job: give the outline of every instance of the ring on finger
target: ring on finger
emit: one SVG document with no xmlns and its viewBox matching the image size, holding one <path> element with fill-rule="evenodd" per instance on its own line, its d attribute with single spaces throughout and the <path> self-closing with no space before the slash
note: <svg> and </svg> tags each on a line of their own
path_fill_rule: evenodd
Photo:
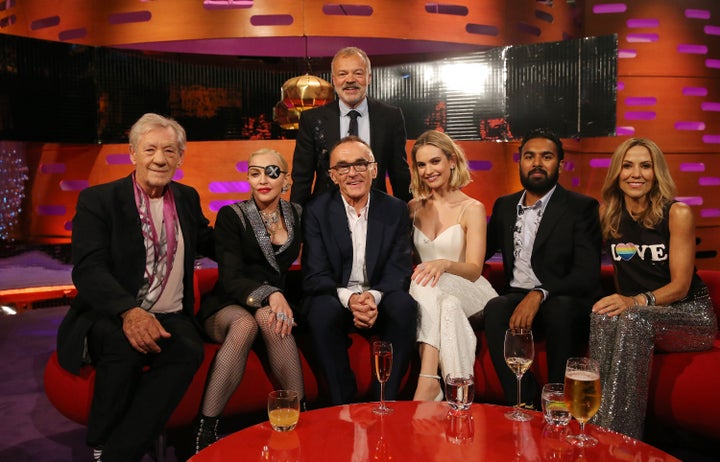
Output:
<svg viewBox="0 0 720 462">
<path fill-rule="evenodd" d="M 287 319 L 287 317 L 285 313 L 279 312 L 277 313 L 276 314 L 276 319 L 282 322 L 285 322 Z"/>
</svg>

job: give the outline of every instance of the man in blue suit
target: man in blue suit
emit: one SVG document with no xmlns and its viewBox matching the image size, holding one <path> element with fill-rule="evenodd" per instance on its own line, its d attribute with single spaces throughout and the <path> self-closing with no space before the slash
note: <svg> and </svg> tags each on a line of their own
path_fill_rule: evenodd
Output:
<svg viewBox="0 0 720 462">
<path fill-rule="evenodd" d="M 394 352 L 393 368 L 384 393 L 387 399 L 395 399 L 414 350 L 416 331 L 416 303 L 407 292 L 412 271 L 412 263 L 409 237 L 410 223 L 407 205 L 403 201 L 371 188 L 377 169 L 373 154 L 369 146 L 359 138 L 350 136 L 342 139 L 331 151 L 329 175 L 338 188 L 324 193 L 308 203 L 303 216 L 304 244 L 302 260 L 303 286 L 306 296 L 303 307 L 318 361 L 328 385 L 331 404 L 349 403 L 356 396 L 357 387 L 347 352 L 349 330 L 353 328 L 368 332 L 392 343 Z M 373 395 L 378 396 L 379 387 L 375 386 Z"/>
<path fill-rule="evenodd" d="M 328 173 L 330 149 L 342 138 L 348 135 L 356 135 L 370 145 L 375 157 L 377 174 L 373 182 L 373 188 L 386 192 L 386 174 L 390 180 L 393 195 L 407 202 L 411 197 L 409 190 L 410 176 L 405 148 L 406 134 L 404 119 L 401 109 L 367 97 L 367 88 L 371 81 L 371 66 L 369 58 L 363 50 L 353 47 L 346 47 L 337 52 L 332 62 L 332 80 L 338 99 L 324 106 L 306 111 L 301 115 L 293 159 L 291 201 L 304 205 L 308 199 L 334 187 Z"/>
</svg>

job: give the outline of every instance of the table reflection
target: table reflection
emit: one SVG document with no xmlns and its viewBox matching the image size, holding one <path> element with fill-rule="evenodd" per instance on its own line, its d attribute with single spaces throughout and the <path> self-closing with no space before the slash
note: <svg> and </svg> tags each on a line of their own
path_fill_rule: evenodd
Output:
<svg viewBox="0 0 720 462">
<path fill-rule="evenodd" d="M 472 442 L 475 434 L 475 423 L 471 411 L 461 411 L 449 410 L 446 418 L 445 435 L 448 442 L 458 445 L 466 444 Z"/>
<path fill-rule="evenodd" d="M 283 433 L 273 431 L 267 421 L 227 436 L 191 458 L 190 462 L 218 462 L 232 460 L 287 462 L 312 462 L 328 460 L 335 462 L 362 462 L 366 461 L 395 462 L 415 461 L 454 462 L 461 460 L 492 460 L 532 462 L 585 460 L 596 462 L 627 460 L 638 462 L 674 462 L 678 459 L 637 440 L 590 425 L 586 430 L 599 440 L 599 444 L 591 448 L 575 448 L 566 441 L 565 436 L 578 430 L 575 420 L 567 427 L 554 427 L 547 425 L 541 413 L 532 411 L 533 419 L 526 422 L 512 422 L 503 417 L 508 407 L 474 403 L 467 412 L 451 412 L 447 403 L 400 401 L 391 403 L 395 412 L 388 415 L 372 414 L 373 403 L 361 403 L 321 409 L 302 413 L 295 430 Z"/>
<path fill-rule="evenodd" d="M 261 456 L 261 460 L 276 462 L 300 462 L 302 459 L 300 445 L 300 440 L 296 431 L 292 430 L 287 432 L 272 431 L 267 439 L 267 443 L 262 447 Z"/>
</svg>

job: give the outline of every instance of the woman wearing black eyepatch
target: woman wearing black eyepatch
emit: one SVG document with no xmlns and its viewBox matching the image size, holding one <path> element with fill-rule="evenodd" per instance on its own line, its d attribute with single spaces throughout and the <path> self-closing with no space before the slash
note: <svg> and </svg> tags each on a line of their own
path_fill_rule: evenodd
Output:
<svg viewBox="0 0 720 462">
<path fill-rule="evenodd" d="M 216 441 L 219 418 L 230 397 L 242 379 L 249 352 L 259 330 L 266 346 L 271 371 L 282 388 L 298 391 L 300 399 L 304 397 L 302 369 L 295 341 L 291 333 L 295 323 L 293 312 L 284 294 L 285 280 L 289 268 L 298 257 L 301 242 L 300 227 L 301 207 L 279 198 L 289 187 L 287 163 L 279 153 L 270 149 L 261 149 L 251 154 L 248 161 L 248 182 L 251 188 L 251 199 L 222 207 L 218 212 L 215 228 L 216 253 L 219 277 L 211 295 L 203 300 L 198 319 L 211 339 L 222 344 L 211 367 L 199 414 L 196 420 L 194 448 L 195 453 Z"/>
</svg>

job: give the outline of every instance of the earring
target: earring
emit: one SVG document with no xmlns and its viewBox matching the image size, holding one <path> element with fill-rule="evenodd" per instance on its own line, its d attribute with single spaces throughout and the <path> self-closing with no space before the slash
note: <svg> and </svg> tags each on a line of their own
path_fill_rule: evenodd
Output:
<svg viewBox="0 0 720 462">
<path fill-rule="evenodd" d="M 281 193 L 285 193 L 290 189 L 290 185 L 288 184 L 286 184 L 282 187 L 281 192 Z"/>
</svg>

